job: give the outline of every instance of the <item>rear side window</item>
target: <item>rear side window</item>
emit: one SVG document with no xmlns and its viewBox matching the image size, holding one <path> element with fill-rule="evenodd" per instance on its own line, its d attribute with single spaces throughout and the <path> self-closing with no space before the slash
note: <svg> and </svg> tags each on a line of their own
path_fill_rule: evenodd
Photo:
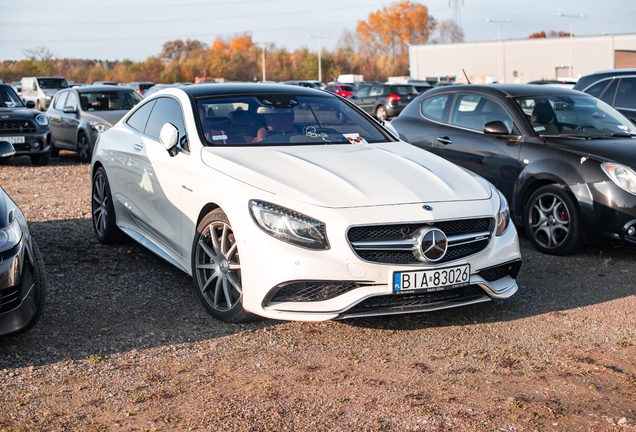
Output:
<svg viewBox="0 0 636 432">
<path fill-rule="evenodd" d="M 600 97 L 601 100 L 606 103 L 612 106 L 614 105 L 614 98 L 618 84 L 618 80 L 614 79 Z"/>
<path fill-rule="evenodd" d="M 636 78 L 622 78 L 618 87 L 615 99 L 614 106 L 618 108 L 625 108 L 636 109 Z"/>
<path fill-rule="evenodd" d="M 422 101 L 421 110 L 422 115 L 431 119 L 441 121 L 443 118 L 444 111 L 447 103 L 450 97 L 450 94 L 444 94 L 442 95 L 436 96 L 425 99 Z"/>
<path fill-rule="evenodd" d="M 54 109 L 62 111 L 65 106 L 66 100 L 69 92 L 60 92 L 62 93 L 58 93 L 57 97 L 56 97 L 54 105 Z"/>
<path fill-rule="evenodd" d="M 132 114 L 130 118 L 127 121 L 128 125 L 137 130 L 141 132 L 144 132 L 150 114 L 156 102 L 157 101 L 151 101 L 143 106 Z"/>
<path fill-rule="evenodd" d="M 180 139 L 185 136 L 185 129 L 181 107 L 179 103 L 173 99 L 164 97 L 158 99 L 151 113 L 146 126 L 145 133 L 159 140 L 160 131 L 165 123 L 172 123 L 179 131 L 179 137 Z"/>
<path fill-rule="evenodd" d="M 598 98 L 602 92 L 610 82 L 605 80 L 595 84 L 591 87 L 585 91 L 587 93 L 593 96 Z"/>
</svg>

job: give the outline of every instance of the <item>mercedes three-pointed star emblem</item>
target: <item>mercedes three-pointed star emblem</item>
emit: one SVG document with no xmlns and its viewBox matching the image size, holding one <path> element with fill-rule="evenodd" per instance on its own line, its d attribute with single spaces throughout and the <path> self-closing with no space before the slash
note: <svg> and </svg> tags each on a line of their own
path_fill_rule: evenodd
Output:
<svg viewBox="0 0 636 432">
<path fill-rule="evenodd" d="M 420 238 L 420 250 L 423 257 L 430 262 L 436 262 L 442 259 L 446 253 L 448 245 L 448 241 L 444 232 L 437 228 L 430 228 L 423 232 Z"/>
</svg>

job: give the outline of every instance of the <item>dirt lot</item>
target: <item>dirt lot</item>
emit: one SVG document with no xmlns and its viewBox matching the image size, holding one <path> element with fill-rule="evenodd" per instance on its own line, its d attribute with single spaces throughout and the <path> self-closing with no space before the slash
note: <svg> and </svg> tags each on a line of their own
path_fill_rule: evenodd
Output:
<svg viewBox="0 0 636 432">
<path fill-rule="evenodd" d="M 636 247 L 588 247 L 572 257 L 551 257 L 538 254 L 521 235 L 524 263 L 519 279 L 520 291 L 510 299 L 433 313 L 318 323 L 259 321 L 245 325 L 227 325 L 212 319 L 198 302 L 190 278 L 134 243 L 104 247 L 95 240 L 91 228 L 89 166 L 79 164 L 73 153 L 64 153 L 48 167 L 32 167 L 28 158 L 17 158 L 0 167 L 0 184 L 24 210 L 44 257 L 48 276 L 47 308 L 39 325 L 27 334 L 0 339 L 0 430 L 202 430 L 239 431 L 486 430 L 630 430 L 636 426 Z"/>
</svg>

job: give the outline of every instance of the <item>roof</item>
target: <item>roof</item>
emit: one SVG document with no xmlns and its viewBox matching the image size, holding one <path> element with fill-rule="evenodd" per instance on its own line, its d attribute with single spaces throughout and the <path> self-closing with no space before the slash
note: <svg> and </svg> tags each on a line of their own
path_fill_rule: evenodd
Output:
<svg viewBox="0 0 636 432">
<path fill-rule="evenodd" d="M 89 86 L 76 87 L 72 87 L 80 93 L 86 93 L 106 91 L 113 91 L 117 90 L 122 91 L 135 91 L 131 88 L 126 86 L 101 85 L 100 85 L 87 85 Z"/>
<path fill-rule="evenodd" d="M 558 95 L 581 95 L 581 92 L 564 87 L 530 84 L 466 84 L 464 85 L 455 85 L 451 86 L 437 87 L 426 92 L 427 96 L 432 94 L 444 92 L 478 91 L 489 94 L 493 94 L 502 93 L 511 97 L 532 96 L 545 95 L 545 96 Z"/>
<path fill-rule="evenodd" d="M 303 95 L 310 96 L 331 94 L 321 90 L 283 84 L 242 83 L 215 83 L 211 84 L 194 84 L 178 88 L 195 98 L 210 96 L 244 94 L 284 94 Z"/>
</svg>

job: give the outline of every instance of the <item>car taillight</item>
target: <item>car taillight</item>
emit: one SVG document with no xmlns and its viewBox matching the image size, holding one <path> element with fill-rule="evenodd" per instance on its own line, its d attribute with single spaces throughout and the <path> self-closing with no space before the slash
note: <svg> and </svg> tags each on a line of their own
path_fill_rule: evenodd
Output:
<svg viewBox="0 0 636 432">
<path fill-rule="evenodd" d="M 399 95 L 394 94 L 390 94 L 387 98 L 387 100 L 389 103 L 393 103 L 398 102 L 402 99 L 401 98 Z"/>
</svg>

